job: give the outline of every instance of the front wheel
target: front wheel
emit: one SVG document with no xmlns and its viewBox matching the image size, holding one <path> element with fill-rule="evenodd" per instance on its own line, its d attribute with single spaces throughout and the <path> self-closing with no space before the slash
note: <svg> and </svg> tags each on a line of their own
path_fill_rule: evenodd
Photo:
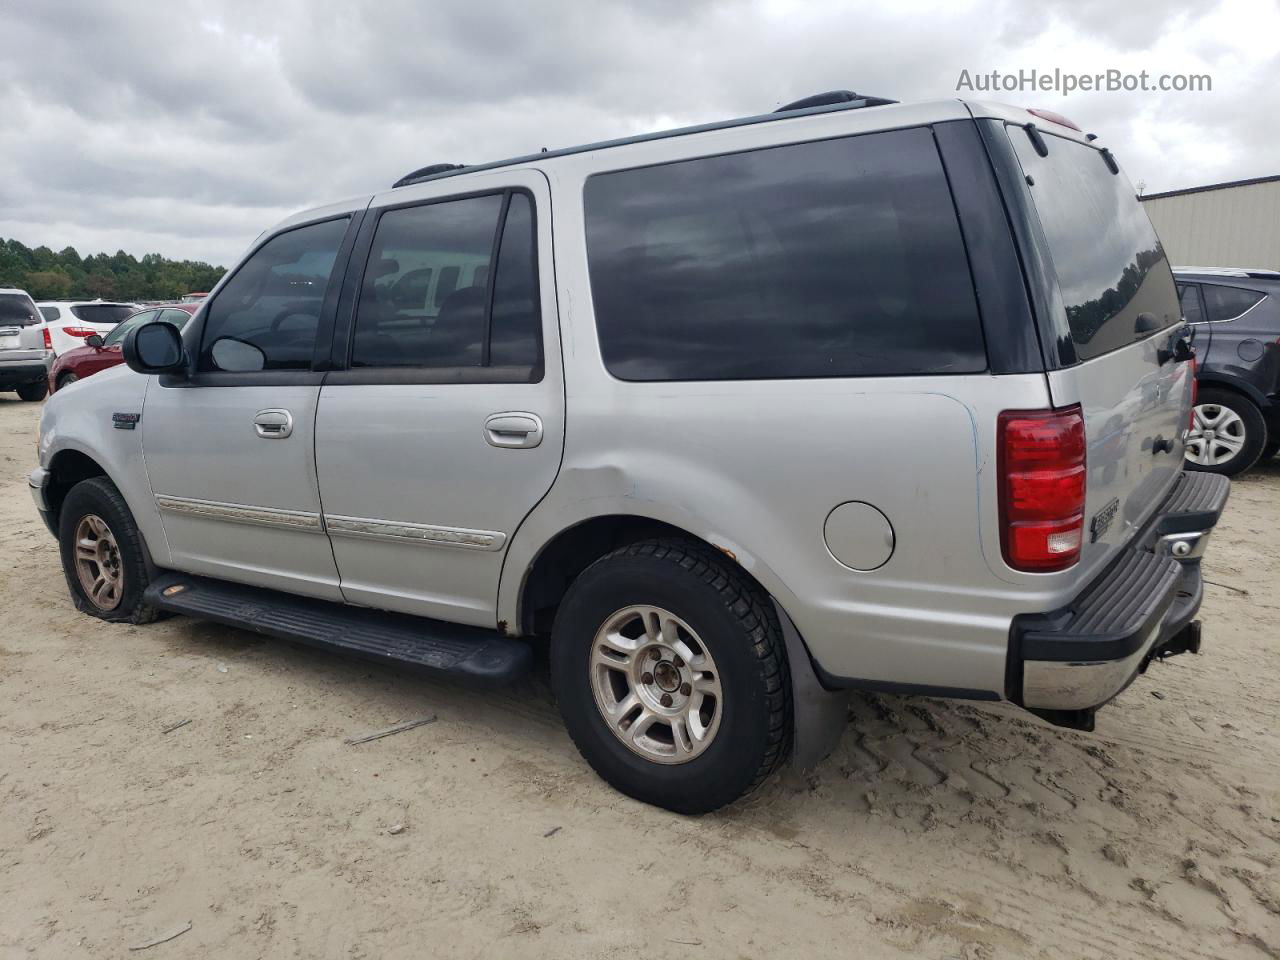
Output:
<svg viewBox="0 0 1280 960">
<path fill-rule="evenodd" d="M 792 711 L 789 672 L 780 625 L 769 598 L 733 564 L 695 542 L 646 541 L 621 548 L 595 562 L 572 584 L 557 614 L 552 639 L 552 683 L 569 732 L 588 763 L 613 787 L 639 800 L 687 814 L 712 811 L 753 790 L 779 766 L 791 745 Z"/>
<path fill-rule="evenodd" d="M 104 477 L 95 477 L 76 484 L 63 500 L 59 520 L 59 546 L 64 573 L 75 607 L 85 613 L 112 622 L 148 623 L 158 618 L 159 611 L 143 602 L 143 593 L 150 582 L 141 535 L 123 498 L 113 483 Z"/>
<path fill-rule="evenodd" d="M 66 373 L 59 377 L 57 381 L 57 389 L 60 390 L 72 383 L 77 382 L 79 378 L 75 373 Z"/>
<path fill-rule="evenodd" d="M 1258 407 L 1240 394 L 1214 387 L 1201 387 L 1193 413 L 1193 425 L 1188 434 L 1185 449 L 1186 467 L 1191 470 L 1234 476 L 1252 467 L 1261 456 L 1266 442 L 1266 423 Z"/>
<path fill-rule="evenodd" d="M 16 388 L 16 392 L 20 399 L 27 402 L 37 402 L 43 400 L 48 392 L 48 383 L 42 380 L 38 382 L 25 384 Z"/>
</svg>

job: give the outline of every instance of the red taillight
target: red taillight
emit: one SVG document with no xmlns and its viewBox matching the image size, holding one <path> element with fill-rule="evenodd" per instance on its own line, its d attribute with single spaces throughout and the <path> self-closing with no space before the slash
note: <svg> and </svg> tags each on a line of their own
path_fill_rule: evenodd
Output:
<svg viewBox="0 0 1280 960">
<path fill-rule="evenodd" d="M 1083 535 L 1086 486 L 1084 419 L 1079 405 L 1061 410 L 1002 412 L 998 421 L 1000 508 L 1004 559 L 1011 568 L 1031 572 L 1049 572 L 1065 569 L 1078 561 Z"/>
<path fill-rule="evenodd" d="M 1198 389 L 1197 362 L 1194 353 L 1189 362 L 1189 368 L 1191 379 L 1191 410 L 1189 416 L 1189 428 L 1195 429 L 1195 408 L 1198 398 Z"/>
<path fill-rule="evenodd" d="M 70 336 L 81 338 L 86 338 L 93 335 L 99 331 L 90 328 L 72 327 L 62 327 L 62 332 Z"/>
<path fill-rule="evenodd" d="M 1033 115 L 1050 122 L 1078 131 L 1082 129 L 1074 122 L 1062 115 L 1056 112 L 1039 108 L 1028 108 L 1028 112 Z"/>
<path fill-rule="evenodd" d="M 51 335 L 49 328 L 45 327 L 42 331 L 43 335 L 43 339 L 44 349 L 49 350 L 53 350 Z"/>
</svg>

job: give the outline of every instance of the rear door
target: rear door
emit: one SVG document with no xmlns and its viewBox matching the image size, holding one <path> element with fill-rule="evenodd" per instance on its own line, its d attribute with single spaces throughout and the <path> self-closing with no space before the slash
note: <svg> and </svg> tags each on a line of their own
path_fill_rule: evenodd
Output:
<svg viewBox="0 0 1280 960">
<path fill-rule="evenodd" d="M 316 460 L 325 519 L 346 600 L 388 609 L 493 627 L 501 566 L 513 533 L 554 482 L 563 452 L 564 396 L 552 268 L 549 193 L 542 173 L 516 170 L 465 181 L 465 196 L 451 179 L 382 194 L 371 205 L 346 284 L 335 339 L 335 367 L 321 389 L 316 422 Z"/>
<path fill-rule="evenodd" d="M 1091 145 L 1041 130 L 1038 144 L 1024 127 L 1007 127 L 1043 232 L 1038 239 L 1046 250 L 1057 285 L 1052 297 L 1061 368 L 1048 373 L 1054 406 L 1081 405 L 1086 424 L 1088 483 L 1081 574 L 1090 574 L 1130 538 L 1158 504 L 1181 470 L 1191 388 L 1190 365 L 1173 360 L 1173 347 L 1186 330 L 1168 259 L 1131 185 L 1107 153 Z"/>
</svg>

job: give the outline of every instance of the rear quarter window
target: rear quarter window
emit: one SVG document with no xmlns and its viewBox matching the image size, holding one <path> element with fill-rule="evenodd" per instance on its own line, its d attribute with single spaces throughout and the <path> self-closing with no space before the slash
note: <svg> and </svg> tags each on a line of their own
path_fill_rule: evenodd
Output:
<svg viewBox="0 0 1280 960">
<path fill-rule="evenodd" d="M 604 364 L 619 379 L 647 381 L 797 378 L 970 373 L 986 369 L 986 356 L 975 298 L 957 218 L 932 133 L 921 128 L 776 147 L 595 175 L 586 182 L 584 200 L 591 289 Z"/>
<path fill-rule="evenodd" d="M 1212 322 L 1223 322 L 1233 320 L 1241 316 L 1264 299 L 1265 294 L 1257 291 L 1236 287 L 1207 283 L 1203 283 L 1202 288 L 1208 319 Z"/>
</svg>

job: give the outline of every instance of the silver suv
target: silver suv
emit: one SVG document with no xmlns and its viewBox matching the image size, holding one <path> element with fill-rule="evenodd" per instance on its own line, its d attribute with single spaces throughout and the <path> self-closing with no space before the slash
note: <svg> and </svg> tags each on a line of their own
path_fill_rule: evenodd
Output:
<svg viewBox="0 0 1280 960">
<path fill-rule="evenodd" d="M 1058 116 L 959 100 L 905 105 L 840 93 L 757 117 L 471 166 L 424 167 L 387 190 L 296 215 L 263 235 L 181 332 L 163 322 L 136 327 L 123 342 L 127 363 L 56 393 L 46 406 L 32 494 L 59 541 L 71 595 L 79 608 L 102 619 L 140 623 L 172 611 L 478 683 L 505 683 L 530 669 L 535 647 L 548 645 L 552 683 L 570 733 L 591 766 L 624 793 L 681 812 L 711 811 L 753 789 L 787 758 L 808 766 L 840 735 L 851 688 L 1017 703 L 1053 723 L 1081 729 L 1154 658 L 1199 649 L 1200 558 L 1228 494 L 1224 477 L 1181 472 L 1194 374 L 1173 280 L 1161 245 L 1111 153 Z"/>
</svg>

